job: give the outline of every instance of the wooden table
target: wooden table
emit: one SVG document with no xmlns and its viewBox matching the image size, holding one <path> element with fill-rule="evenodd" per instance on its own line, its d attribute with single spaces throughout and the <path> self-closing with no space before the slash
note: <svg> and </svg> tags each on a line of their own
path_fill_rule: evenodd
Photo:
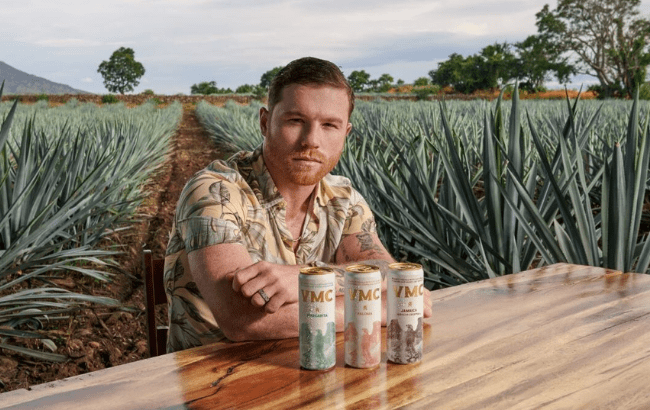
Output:
<svg viewBox="0 0 650 410">
<path fill-rule="evenodd" d="M 325 373 L 299 369 L 298 339 L 230 344 L 217 344 L 153 358 L 0 395 L 0 407 L 39 409 L 109 409 L 194 408 L 199 409 L 244 408 L 278 409 L 327 408 L 526 409 L 649 409 L 650 402 L 650 275 L 621 273 L 598 268 L 559 264 L 535 270 L 433 292 L 433 317 L 425 321 L 423 362 L 415 365 L 398 365 L 385 362 L 385 348 L 380 366 L 369 370 L 344 367 L 342 333 L 337 336 L 337 365 Z"/>
</svg>

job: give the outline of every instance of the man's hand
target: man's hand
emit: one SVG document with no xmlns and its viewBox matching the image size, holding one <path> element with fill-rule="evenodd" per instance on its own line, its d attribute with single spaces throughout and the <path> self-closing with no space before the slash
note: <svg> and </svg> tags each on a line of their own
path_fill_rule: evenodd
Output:
<svg viewBox="0 0 650 410">
<path fill-rule="evenodd" d="M 298 303 L 298 277 L 300 266 L 290 265 L 280 265 L 268 262 L 262 261 L 238 270 L 232 274 L 232 287 L 235 292 L 239 292 L 244 296 L 250 299 L 253 305 L 259 307 L 263 307 L 267 313 L 274 313 L 283 305 L 287 303 Z M 262 288 L 270 300 L 266 304 L 259 292 Z"/>
<path fill-rule="evenodd" d="M 273 275 L 267 270 L 257 279 L 259 272 L 250 269 L 255 266 L 246 249 L 241 244 L 220 244 L 207 247 L 188 253 L 184 265 L 192 274 L 198 288 L 220 327 L 228 339 L 235 341 L 277 339 L 298 336 L 298 303 L 284 302 L 272 315 L 260 308 L 261 296 L 255 293 L 260 289 L 253 283 L 250 287 L 244 287 L 245 291 L 257 301 L 252 303 L 252 298 L 233 290 L 233 283 L 237 274 L 241 272 L 238 282 L 240 287 L 248 282 L 243 280 L 244 276 L 257 281 L 260 286 L 272 286 L 264 292 L 272 293 L 278 300 L 273 302 L 273 307 L 281 303 L 282 294 L 289 300 L 292 294 L 297 300 L 297 274 L 292 275 L 295 281 L 295 292 L 290 289 L 281 290 L 283 282 L 273 281 Z M 280 268 L 287 268 L 279 265 L 273 265 Z M 299 268 L 294 266 L 295 273 Z"/>
</svg>

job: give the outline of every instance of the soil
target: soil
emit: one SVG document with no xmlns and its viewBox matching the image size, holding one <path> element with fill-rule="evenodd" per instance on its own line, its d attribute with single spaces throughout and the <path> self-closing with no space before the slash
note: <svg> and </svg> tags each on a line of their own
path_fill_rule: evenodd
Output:
<svg viewBox="0 0 650 410">
<path fill-rule="evenodd" d="M 121 301 L 125 309 L 114 309 L 91 307 L 78 312 L 63 322 L 51 322 L 42 332 L 57 344 L 57 353 L 68 355 L 69 359 L 62 363 L 43 362 L 0 349 L 0 392 L 5 392 L 140 360 L 148 357 L 147 348 L 141 253 L 144 246 L 152 251 L 155 258 L 162 258 L 166 247 L 177 200 L 186 180 L 213 160 L 226 157 L 231 153 L 217 149 L 194 115 L 194 104 L 184 103 L 182 124 L 173 138 L 170 153 L 164 164 L 150 180 L 146 188 L 147 195 L 138 211 L 138 220 L 127 233 L 110 239 L 123 247 L 123 254 L 114 258 L 118 267 L 111 283 L 105 284 L 79 276 L 71 276 L 59 280 L 59 284 L 69 290 L 82 293 L 113 297 Z M 166 311 L 160 311 L 157 315 L 166 321 Z M 31 347 L 42 348 L 39 342 L 32 342 Z"/>
</svg>

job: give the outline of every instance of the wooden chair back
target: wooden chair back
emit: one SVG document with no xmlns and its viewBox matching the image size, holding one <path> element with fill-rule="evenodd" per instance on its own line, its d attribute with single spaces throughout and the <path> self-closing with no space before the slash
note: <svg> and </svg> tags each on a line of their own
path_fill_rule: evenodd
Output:
<svg viewBox="0 0 650 410">
<path fill-rule="evenodd" d="M 156 306 L 162 304 L 166 304 L 167 300 L 164 287 L 164 282 L 163 278 L 164 272 L 164 259 L 154 259 L 151 250 L 143 250 L 143 257 L 146 311 L 147 337 L 150 358 L 166 353 L 166 347 L 168 326 L 156 326 Z"/>
</svg>

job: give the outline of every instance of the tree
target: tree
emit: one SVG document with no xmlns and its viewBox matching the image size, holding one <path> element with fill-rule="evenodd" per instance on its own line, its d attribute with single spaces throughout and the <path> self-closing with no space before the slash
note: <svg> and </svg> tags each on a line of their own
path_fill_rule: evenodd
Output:
<svg viewBox="0 0 650 410">
<path fill-rule="evenodd" d="M 431 81 L 429 78 L 425 77 L 420 77 L 416 79 L 413 84 L 415 86 L 425 86 L 429 85 Z"/>
<path fill-rule="evenodd" d="M 215 81 L 211 81 L 207 82 L 201 82 L 197 84 L 192 85 L 190 90 L 191 94 L 200 94 L 205 95 L 216 94 L 218 90 L 217 86 Z"/>
<path fill-rule="evenodd" d="M 443 87 L 451 85 L 455 90 L 465 93 L 471 93 L 477 90 L 495 89 L 502 83 L 516 77 L 516 58 L 510 50 L 510 46 L 506 43 L 496 43 L 485 47 L 477 54 L 465 58 L 458 54 L 454 53 L 449 56 L 449 60 L 440 62 L 437 70 L 431 70 L 429 74 L 433 83 Z"/>
<path fill-rule="evenodd" d="M 547 3 L 537 15 L 538 33 L 547 37 L 549 42 L 557 46 L 559 50 L 573 54 L 578 73 L 590 75 L 598 78 L 603 96 L 611 96 L 620 90 L 631 96 L 634 89 L 645 80 L 646 68 L 650 61 L 650 54 L 647 46 L 650 40 L 650 21 L 638 17 L 641 0 L 559 0 L 556 9 L 551 11 Z"/>
<path fill-rule="evenodd" d="M 254 85 L 244 84 L 239 86 L 238 86 L 235 91 L 235 93 L 240 94 L 253 93 L 254 90 L 256 86 Z"/>
<path fill-rule="evenodd" d="M 260 86 L 267 90 L 269 89 L 272 80 L 279 72 L 283 67 L 282 66 L 278 66 L 264 73 L 261 77 L 260 82 Z"/>
<path fill-rule="evenodd" d="M 217 87 L 216 81 L 211 81 L 207 82 L 202 82 L 198 84 L 191 85 L 191 94 L 200 94 L 204 95 L 217 94 L 228 94 L 234 92 L 229 88 L 222 89 Z"/>
<path fill-rule="evenodd" d="M 130 48 L 121 47 L 113 53 L 108 61 L 103 61 L 99 66 L 98 71 L 103 77 L 105 86 L 109 92 L 117 92 L 121 94 L 131 91 L 139 84 L 139 79 L 144 75 L 145 71 L 143 65 L 134 59 L 134 50 Z"/>
<path fill-rule="evenodd" d="M 354 92 L 363 92 L 368 86 L 370 79 L 370 74 L 362 70 L 358 71 L 356 70 L 351 72 L 347 79 L 350 85 Z"/>
<path fill-rule="evenodd" d="M 253 85 L 245 84 L 238 87 L 235 91 L 235 93 L 240 94 L 253 94 L 255 98 L 261 99 L 267 93 L 266 89 L 259 85 Z"/>
<path fill-rule="evenodd" d="M 517 77 L 516 64 L 516 57 L 510 50 L 510 44 L 505 43 L 497 43 L 484 47 L 476 58 L 476 64 L 474 67 L 476 71 L 476 87 L 479 89 L 495 89 L 505 82 Z"/>
<path fill-rule="evenodd" d="M 429 75 L 431 78 L 433 83 L 442 86 L 440 87 L 451 86 L 457 89 L 464 88 L 464 74 L 465 58 L 461 55 L 456 53 L 452 53 L 447 61 L 439 62 L 438 65 L 438 69 L 429 71 Z"/>
<path fill-rule="evenodd" d="M 543 89 L 544 82 L 550 79 L 550 74 L 554 74 L 559 83 L 567 83 L 572 75 L 576 73 L 575 67 L 568 62 L 568 57 L 564 56 L 557 46 L 550 42 L 546 36 L 542 35 L 531 35 L 523 41 L 515 44 L 517 52 L 517 70 L 520 79 L 525 81 L 520 88 L 532 91 L 537 91 Z"/>
<path fill-rule="evenodd" d="M 390 74 L 385 73 L 381 75 L 377 81 L 376 87 L 375 87 L 374 91 L 379 92 L 387 92 L 392 86 L 394 79 Z"/>
</svg>

